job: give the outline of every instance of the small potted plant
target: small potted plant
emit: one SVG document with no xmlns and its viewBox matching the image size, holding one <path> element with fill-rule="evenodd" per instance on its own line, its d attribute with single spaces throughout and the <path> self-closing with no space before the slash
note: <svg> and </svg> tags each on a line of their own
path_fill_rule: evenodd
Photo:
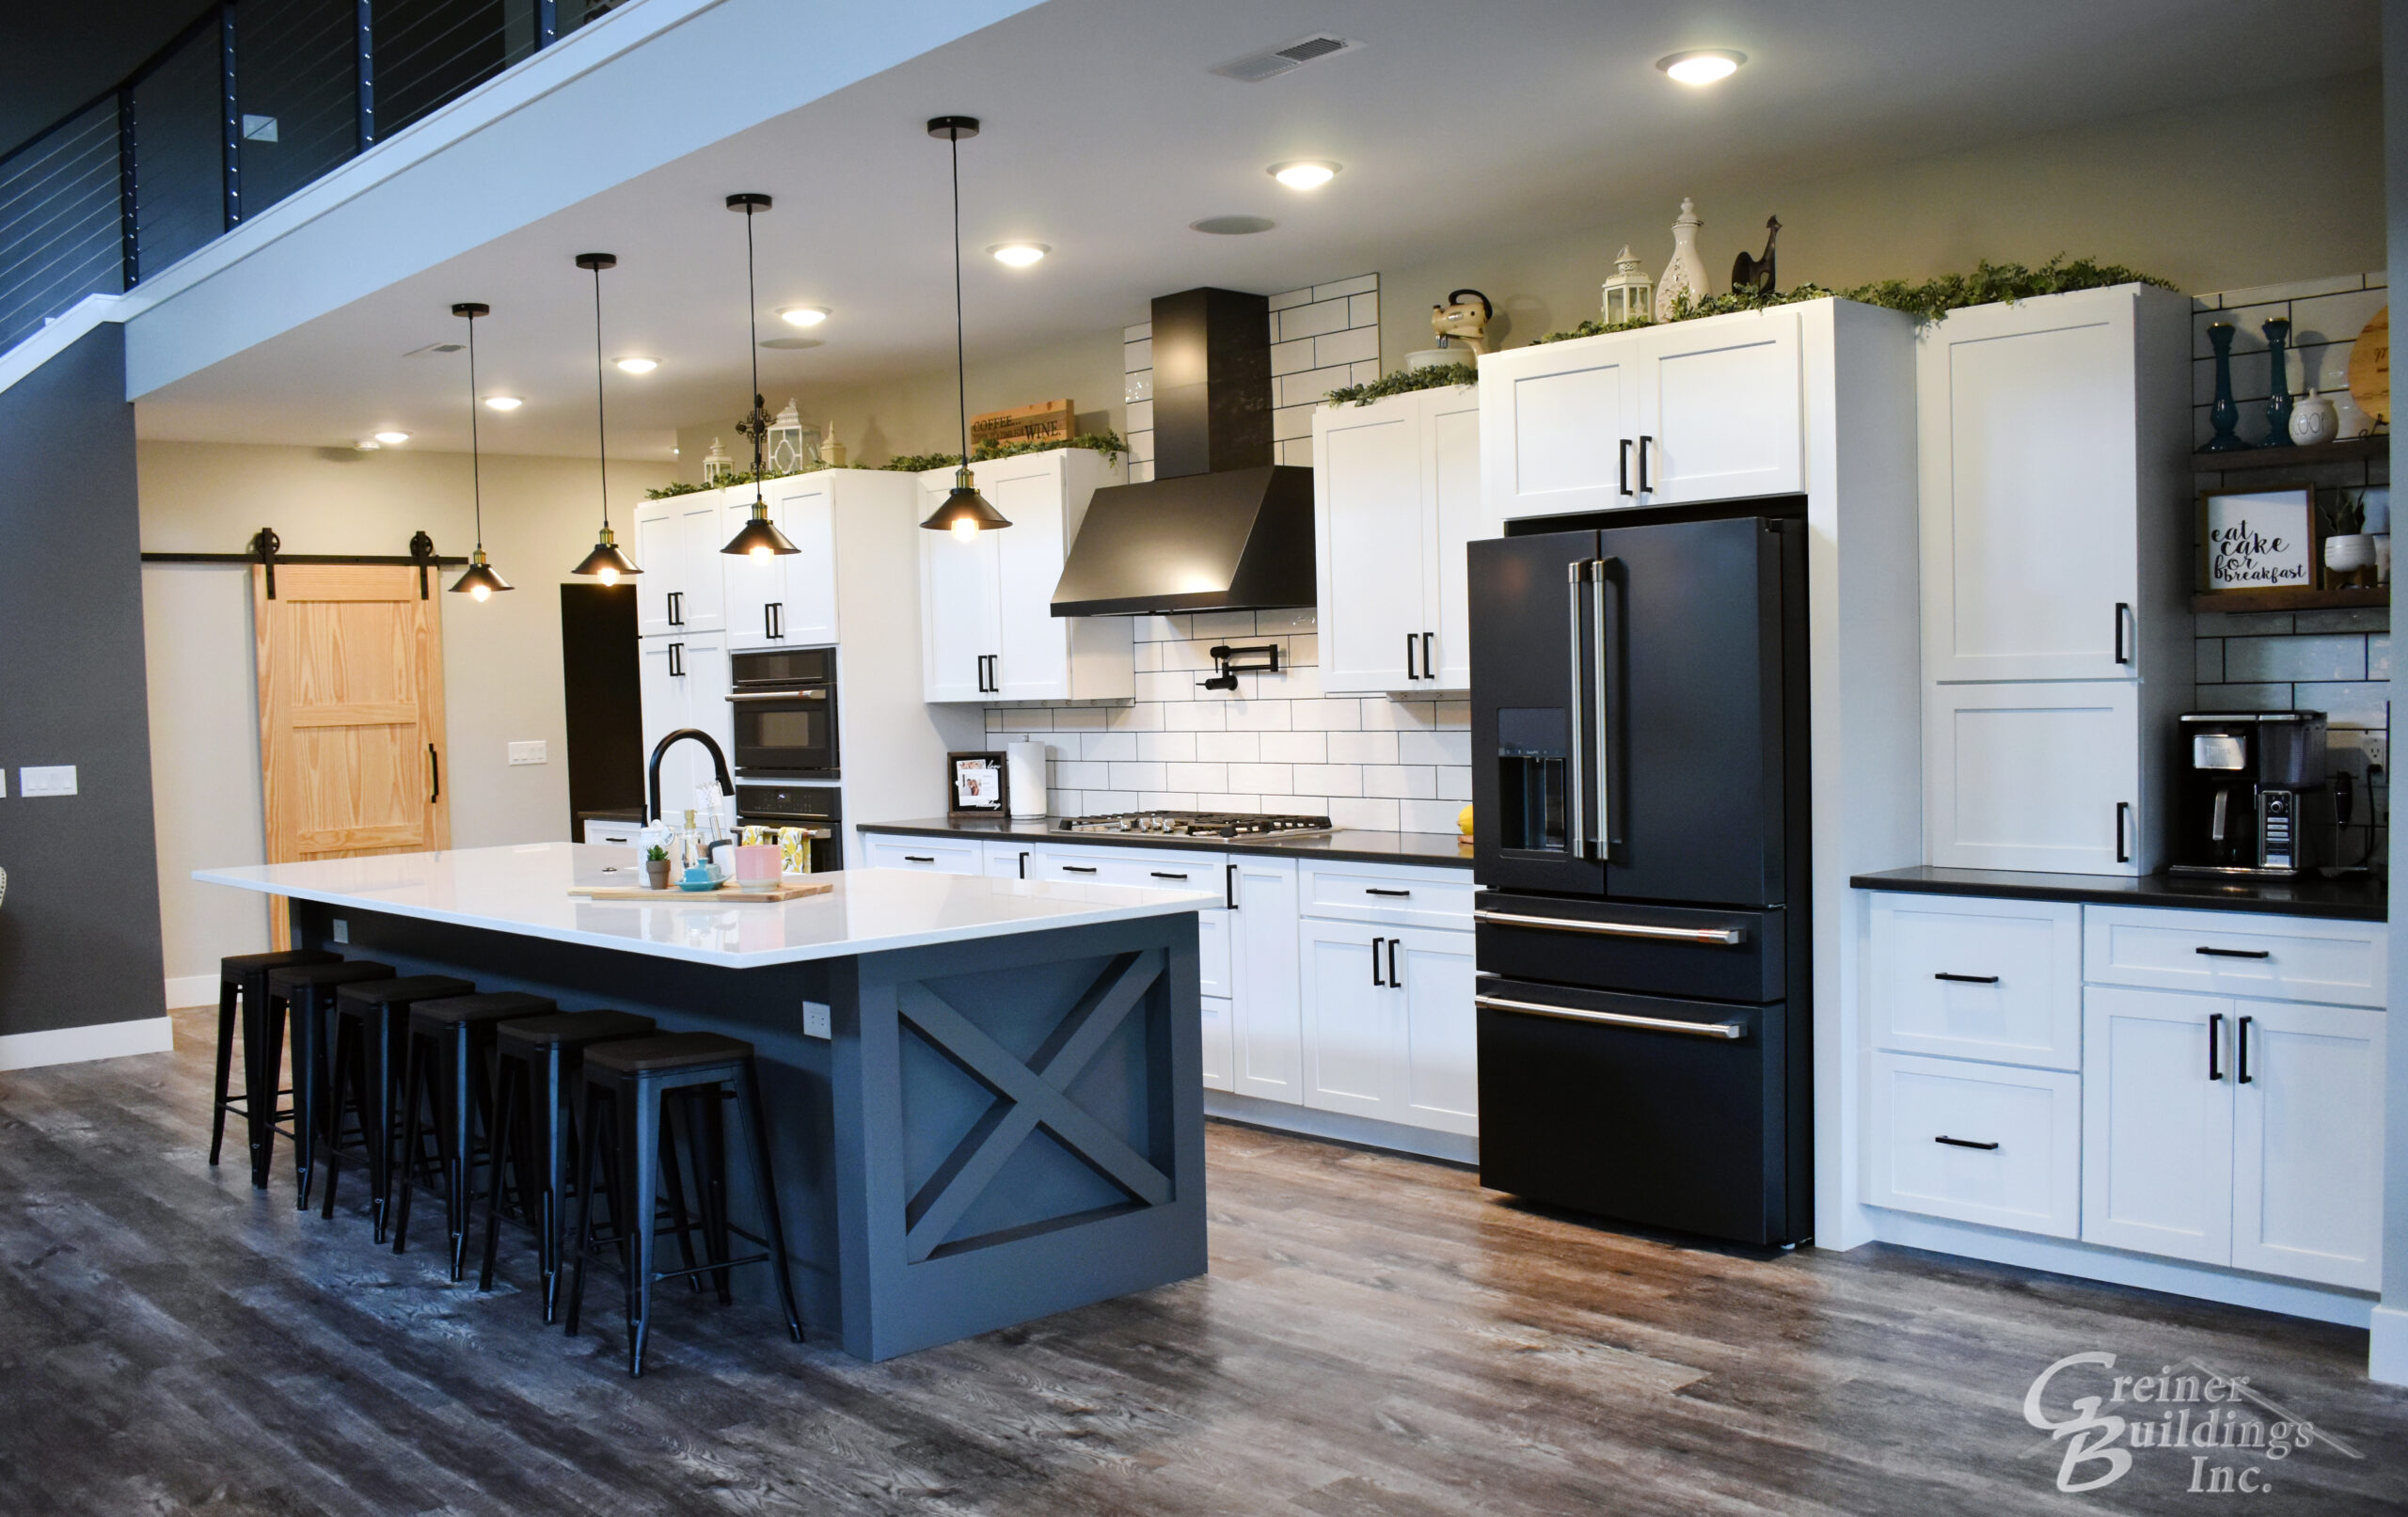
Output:
<svg viewBox="0 0 2408 1517">
<path fill-rule="evenodd" d="M 2356 587 L 2372 583 L 2376 561 L 2375 539 L 2364 530 L 2365 502 L 2363 491 L 2338 491 L 2326 514 L 2328 527 L 2322 548 L 2329 588 Z"/>
<path fill-rule="evenodd" d="M 655 845 L 647 849 L 642 860 L 647 888 L 657 890 L 668 889 L 670 861 L 664 845 Z"/>
</svg>

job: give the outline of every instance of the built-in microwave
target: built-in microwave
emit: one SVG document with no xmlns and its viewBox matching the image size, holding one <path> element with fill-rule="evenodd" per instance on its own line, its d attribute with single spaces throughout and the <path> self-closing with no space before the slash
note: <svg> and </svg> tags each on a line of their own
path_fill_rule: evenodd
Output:
<svg viewBox="0 0 2408 1517">
<path fill-rule="evenodd" d="M 820 648 L 739 653 L 731 657 L 734 766 L 738 774 L 768 777 L 831 779 L 839 776 L 838 721 L 833 649 Z"/>
</svg>

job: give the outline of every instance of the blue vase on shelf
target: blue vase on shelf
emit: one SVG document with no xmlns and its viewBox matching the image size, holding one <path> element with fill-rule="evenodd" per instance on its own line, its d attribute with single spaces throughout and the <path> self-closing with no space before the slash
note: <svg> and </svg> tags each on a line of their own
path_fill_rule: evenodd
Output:
<svg viewBox="0 0 2408 1517">
<path fill-rule="evenodd" d="M 2210 414 L 2214 434 L 2202 450 L 2209 451 L 2244 450 L 2253 446 L 2239 437 L 2236 432 L 2240 412 L 2232 392 L 2230 359 L 2235 328 L 2229 322 L 2216 322 L 2208 326 L 2208 335 L 2213 350 L 2215 385 L 2214 399 Z"/>
<path fill-rule="evenodd" d="M 2290 324 L 2287 318 L 2269 318 L 2262 328 L 2269 348 L 2271 392 L 2266 410 L 2270 431 L 2264 447 L 2290 446 L 2289 422 L 2294 402 L 2288 388 L 2289 380 L 2287 347 Z"/>
</svg>

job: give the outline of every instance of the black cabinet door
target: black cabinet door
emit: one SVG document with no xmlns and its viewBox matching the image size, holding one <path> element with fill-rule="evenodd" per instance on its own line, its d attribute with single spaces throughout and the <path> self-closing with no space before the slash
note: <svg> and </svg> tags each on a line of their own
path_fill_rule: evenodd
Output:
<svg viewBox="0 0 2408 1517">
<path fill-rule="evenodd" d="M 1586 747 L 1593 682 L 1588 570 L 1597 559 L 1598 532 L 1588 530 L 1472 542 L 1467 549 L 1472 679 L 1472 738 L 1476 877 L 1487 888 L 1595 895 L 1605 890 L 1606 866 L 1594 850 L 1594 759 Z"/>
</svg>

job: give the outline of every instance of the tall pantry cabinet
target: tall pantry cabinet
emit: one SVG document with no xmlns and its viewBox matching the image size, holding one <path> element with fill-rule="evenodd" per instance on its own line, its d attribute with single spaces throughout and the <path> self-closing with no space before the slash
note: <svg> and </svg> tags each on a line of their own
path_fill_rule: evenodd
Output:
<svg viewBox="0 0 2408 1517">
<path fill-rule="evenodd" d="M 2174 718 L 2192 700 L 2194 665 L 2185 584 L 2189 556 L 2189 300 L 2169 291 L 2137 284 L 1956 310 L 1920 334 L 1917 359 L 1927 861 L 1940 866 L 2147 876 L 2162 865 Z"/>
</svg>

